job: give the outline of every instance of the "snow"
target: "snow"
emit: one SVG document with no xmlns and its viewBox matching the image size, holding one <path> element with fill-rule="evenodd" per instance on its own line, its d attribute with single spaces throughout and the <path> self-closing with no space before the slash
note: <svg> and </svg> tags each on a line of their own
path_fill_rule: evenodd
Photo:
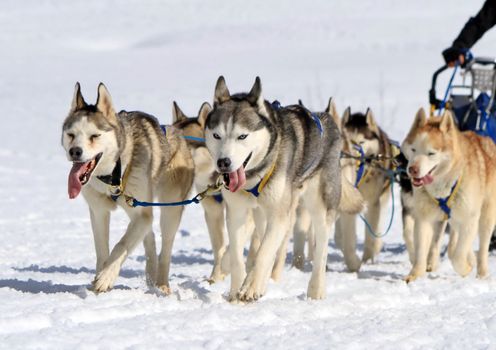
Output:
<svg viewBox="0 0 496 350">
<path fill-rule="evenodd" d="M 379 121 L 393 139 L 402 140 L 418 107 L 426 106 L 431 74 L 442 63 L 440 53 L 455 38 L 465 21 L 479 9 L 483 1 L 372 1 L 320 0 L 300 2 L 272 1 L 125 0 L 117 1 L 3 0 L 0 4 L 0 102 L 2 113 L 0 160 L 0 348 L 11 349 L 165 349 L 328 348 L 353 349 L 496 348 L 496 280 L 477 280 L 473 274 L 464 279 L 455 274 L 445 256 L 438 271 L 407 286 L 402 279 L 410 268 L 402 240 L 399 213 L 377 263 L 365 265 L 359 274 L 347 273 L 341 255 L 331 241 L 327 278 L 327 300 L 314 302 L 305 298 L 310 266 L 303 272 L 290 268 L 289 257 L 281 283 L 270 282 L 267 295 L 252 305 L 233 305 L 225 300 L 230 278 L 216 285 L 207 284 L 213 257 L 200 206 L 188 207 L 174 245 L 171 282 L 174 293 L 166 298 L 145 285 L 143 247 L 138 247 L 125 263 L 114 290 L 97 296 L 87 289 L 94 275 L 95 256 L 87 207 L 82 198 L 72 201 L 67 198 L 67 175 L 70 168 L 60 144 L 61 123 L 68 111 L 75 82 L 80 80 L 85 98 L 94 102 L 98 81 L 106 82 L 117 109 L 142 110 L 170 123 L 172 100 L 176 100 L 184 111 L 194 115 L 203 101 L 211 101 L 216 78 L 223 73 L 232 92 L 249 89 L 256 75 L 261 75 L 265 96 L 289 104 L 300 98 L 311 108 L 323 109 L 329 96 L 334 97 L 340 111 L 350 104 L 355 111 L 371 106 Z M 114 245 L 128 223 L 120 210 L 112 217 L 111 240 Z M 494 55 L 495 29 L 473 49 L 479 55 Z M 490 256 L 490 267 L 496 272 L 496 258 Z"/>
</svg>

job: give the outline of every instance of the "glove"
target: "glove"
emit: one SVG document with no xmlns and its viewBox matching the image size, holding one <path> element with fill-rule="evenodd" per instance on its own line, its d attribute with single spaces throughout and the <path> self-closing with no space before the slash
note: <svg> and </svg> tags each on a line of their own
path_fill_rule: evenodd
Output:
<svg viewBox="0 0 496 350">
<path fill-rule="evenodd" d="M 453 47 L 449 47 L 442 52 L 444 59 L 447 64 L 452 63 L 453 63 L 459 60 L 459 56 L 461 55 L 465 55 L 466 50 L 459 48 Z"/>
</svg>

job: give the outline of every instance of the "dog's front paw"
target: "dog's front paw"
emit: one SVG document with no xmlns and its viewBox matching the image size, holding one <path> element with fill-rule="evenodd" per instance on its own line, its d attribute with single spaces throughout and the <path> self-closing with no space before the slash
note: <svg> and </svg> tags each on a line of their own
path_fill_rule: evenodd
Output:
<svg viewBox="0 0 496 350">
<path fill-rule="evenodd" d="M 417 278 L 421 277 L 425 274 L 426 268 L 420 269 L 413 268 L 410 272 L 404 279 L 405 282 L 408 283 L 415 281 Z"/>
<path fill-rule="evenodd" d="M 324 299 L 326 298 L 326 294 L 325 283 L 319 283 L 319 281 L 312 279 L 311 279 L 308 286 L 307 293 L 307 297 L 311 299 L 317 300 Z"/>
<path fill-rule="evenodd" d="M 433 272 L 437 270 L 439 265 L 439 261 L 437 260 L 433 260 L 429 262 L 428 262 L 426 270 L 428 272 Z"/>
<path fill-rule="evenodd" d="M 106 267 L 101 272 L 97 274 L 93 282 L 92 281 L 93 286 L 93 290 L 97 293 L 106 292 L 112 288 L 118 276 L 120 268 L 120 264 L 113 264 Z"/>
<path fill-rule="evenodd" d="M 250 302 L 257 301 L 263 294 L 261 283 L 258 282 L 253 273 L 250 273 L 246 278 L 240 290 L 237 294 L 237 299 L 246 302 Z"/>
<path fill-rule="evenodd" d="M 470 254 L 467 258 L 461 257 L 456 257 L 452 260 L 452 264 L 454 269 L 457 273 L 463 277 L 466 277 L 472 271 L 474 262 L 473 260 L 475 260 Z"/>
<path fill-rule="evenodd" d="M 221 270 L 219 269 L 216 271 L 212 272 L 211 276 L 207 279 L 208 283 L 210 284 L 214 284 L 220 282 L 224 280 L 226 275 L 222 273 L 218 270 Z"/>
<path fill-rule="evenodd" d="M 358 256 L 355 254 L 353 254 L 350 256 L 345 257 L 345 262 L 349 272 L 358 272 L 360 269 L 362 263 Z"/>
<path fill-rule="evenodd" d="M 163 294 L 167 296 L 171 294 L 172 294 L 172 290 L 169 285 L 165 284 L 164 285 L 158 286 L 157 287 Z"/>
</svg>

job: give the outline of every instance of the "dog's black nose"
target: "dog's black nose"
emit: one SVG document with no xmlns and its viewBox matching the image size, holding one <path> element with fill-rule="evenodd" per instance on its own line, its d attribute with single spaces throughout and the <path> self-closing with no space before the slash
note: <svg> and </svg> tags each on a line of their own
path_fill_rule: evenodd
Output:
<svg viewBox="0 0 496 350">
<path fill-rule="evenodd" d="M 226 170 L 226 171 L 230 168 L 231 164 L 231 160 L 228 158 L 219 158 L 217 162 L 218 168 L 221 170 Z"/>
<path fill-rule="evenodd" d="M 78 147 L 73 147 L 69 149 L 69 153 L 70 157 L 74 160 L 79 160 L 81 157 L 83 153 L 83 152 L 82 148 Z"/>
</svg>

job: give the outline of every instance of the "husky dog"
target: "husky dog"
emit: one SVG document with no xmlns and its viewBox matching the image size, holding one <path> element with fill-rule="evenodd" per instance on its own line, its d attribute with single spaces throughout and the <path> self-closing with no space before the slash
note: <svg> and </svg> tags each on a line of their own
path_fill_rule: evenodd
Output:
<svg viewBox="0 0 496 350">
<path fill-rule="evenodd" d="M 413 193 L 415 222 L 414 229 L 415 262 L 405 281 L 410 282 L 426 273 L 428 250 L 434 235 L 447 219 L 451 229 L 450 240 L 454 240 L 451 256 L 452 266 L 462 276 L 468 275 L 477 263 L 477 277 L 483 278 L 488 275 L 488 249 L 492 232 L 496 221 L 496 146 L 490 138 L 480 136 L 471 131 L 459 132 L 450 111 L 445 111 L 442 117 L 427 118 L 424 110 L 420 109 L 407 136 L 402 145 L 402 150 L 408 160 L 408 171 L 414 187 Z M 476 259 L 471 247 L 478 233 L 479 237 L 479 250 Z"/>
<path fill-rule="evenodd" d="M 231 275 L 230 300 L 254 301 L 263 295 L 279 248 L 293 227 L 298 203 L 310 209 L 316 244 L 312 274 L 307 293 L 310 298 L 320 299 L 325 297 L 325 276 L 328 236 L 339 207 L 355 213 L 362 209 L 361 196 L 349 185 L 342 188 L 339 162 L 341 142 L 337 127 L 328 114 L 313 115 L 299 105 L 276 110 L 262 98 L 261 82 L 258 76 L 250 92 L 231 95 L 223 77 L 219 77 L 215 89 L 214 106 L 207 118 L 205 126 L 206 145 L 213 158 L 218 172 L 224 174 L 226 185 L 222 192 L 227 204 L 227 225 L 229 240 Z M 253 210 L 257 234 L 262 238 L 252 269 L 246 275 L 243 257 L 243 247 L 240 241 L 249 209 Z"/>
<path fill-rule="evenodd" d="M 401 191 L 400 190 L 402 209 L 402 213 L 403 235 L 410 262 L 413 266 L 415 262 L 414 229 L 415 222 L 414 215 L 414 204 L 413 187 L 411 180 L 406 171 L 409 162 L 401 151 L 395 158 L 398 169 L 406 170 L 399 173 L 398 178 Z M 427 262 L 426 272 L 434 271 L 438 268 L 443 235 L 446 230 L 447 222 L 445 219 L 444 224 L 440 225 L 440 230 L 435 232 L 430 246 Z M 448 256 L 451 257 L 453 250 L 453 246 L 454 240 L 450 239 L 448 247 Z M 456 233 L 451 233 L 450 238 L 456 235 Z"/>
<path fill-rule="evenodd" d="M 313 230 L 311 223 L 311 219 L 310 212 L 302 206 L 298 206 L 297 210 L 296 219 L 293 236 L 293 266 L 303 271 L 305 260 L 305 242 L 308 241 L 307 250 L 308 254 L 307 257 L 309 261 L 313 261 L 313 256 L 315 245 Z M 332 98 L 330 98 L 327 106 L 324 112 L 325 113 L 331 116 L 339 130 L 341 131 L 341 121 L 334 102 Z M 341 134 L 344 150 L 348 143 L 346 139 L 346 135 Z M 343 157 L 341 163 L 342 176 L 344 175 L 343 168 Z M 302 101 L 299 99 L 299 105 L 305 107 Z"/>
<path fill-rule="evenodd" d="M 196 118 L 188 118 L 179 107 L 175 101 L 173 104 L 173 126 L 183 131 L 184 135 L 194 137 L 186 139 L 192 154 L 195 167 L 195 176 L 194 183 L 197 191 L 202 191 L 206 189 L 208 185 L 215 183 L 219 175 L 215 168 L 214 163 L 203 141 L 205 120 L 212 108 L 207 102 L 203 103 Z M 209 280 L 212 283 L 223 280 L 228 271 L 222 270 L 222 258 L 226 250 L 226 246 L 224 241 L 225 231 L 224 200 L 220 193 L 212 197 L 206 197 L 201 203 L 203 207 L 208 230 L 212 246 L 214 258 L 214 265 Z"/>
<path fill-rule="evenodd" d="M 203 140 L 205 120 L 212 107 L 206 102 L 201 106 L 198 116 L 193 118 L 187 117 L 179 107 L 175 101 L 173 104 L 173 126 L 183 131 L 184 136 L 192 153 L 195 166 L 195 179 L 194 181 L 197 191 L 202 191 L 209 185 L 215 183 L 219 175 L 216 169 L 211 156 L 207 149 Z M 229 272 L 230 267 L 229 254 L 225 241 L 225 202 L 220 192 L 212 197 L 206 197 L 201 203 L 203 207 L 208 230 L 213 250 L 214 258 L 214 265 L 210 278 L 207 280 L 211 283 L 215 283 L 224 279 Z M 247 218 L 247 222 L 245 234 L 243 242 L 251 238 L 251 244 L 248 252 L 247 267 L 247 271 L 251 268 L 254 262 L 254 258 L 259 246 L 260 242 L 257 235 L 253 235 L 254 225 L 251 211 Z M 276 281 L 283 266 L 285 255 L 281 253 L 279 258 L 275 263 L 272 276 Z"/>
<path fill-rule="evenodd" d="M 71 199 L 82 193 L 89 206 L 96 251 L 96 276 L 93 283 L 95 292 L 104 292 L 112 288 L 124 261 L 138 243 L 144 240 L 147 278 L 166 293 L 170 292 L 168 279 L 172 245 L 183 212 L 183 207 L 162 207 L 161 214 L 162 248 L 158 263 L 158 277 L 157 274 L 157 259 L 154 235 L 152 231 L 152 207 L 132 207 L 127 204 L 124 194 L 142 201 L 151 201 L 156 198 L 164 202 L 183 201 L 191 189 L 194 173 L 194 165 L 185 141 L 172 130 L 165 136 L 158 122 L 153 116 L 140 112 L 115 112 L 110 95 L 103 84 L 98 85 L 98 97 L 95 105 L 87 104 L 82 96 L 79 83 L 77 82 L 70 111 L 63 124 L 62 137 L 62 144 L 67 153 L 68 160 L 74 163 L 68 177 L 68 192 Z M 109 232 L 110 214 L 117 206 L 121 206 L 129 216 L 130 222 L 125 233 L 109 255 Z"/>
<path fill-rule="evenodd" d="M 343 150 L 348 153 L 355 153 L 366 157 L 375 156 L 382 156 L 382 159 L 375 161 L 373 165 L 360 161 L 357 165 L 356 160 L 344 159 L 342 163 L 343 171 L 349 180 L 353 182 L 363 196 L 367 209 L 365 217 L 373 232 L 379 232 L 381 220 L 386 210 L 391 191 L 390 186 L 390 178 L 385 171 L 393 169 L 392 156 L 392 145 L 387 135 L 377 124 L 371 110 L 367 110 L 365 114 L 359 113 L 352 114 L 349 106 L 345 111 L 342 118 L 342 132 L 346 141 Z M 343 252 L 346 265 L 350 271 L 358 271 L 362 263 L 373 259 L 380 252 L 382 245 L 382 239 L 372 236 L 365 227 L 365 242 L 363 256 L 361 261 L 356 254 L 356 215 L 343 214 L 340 218 L 339 223 L 336 227 L 336 238 Z"/>
</svg>

